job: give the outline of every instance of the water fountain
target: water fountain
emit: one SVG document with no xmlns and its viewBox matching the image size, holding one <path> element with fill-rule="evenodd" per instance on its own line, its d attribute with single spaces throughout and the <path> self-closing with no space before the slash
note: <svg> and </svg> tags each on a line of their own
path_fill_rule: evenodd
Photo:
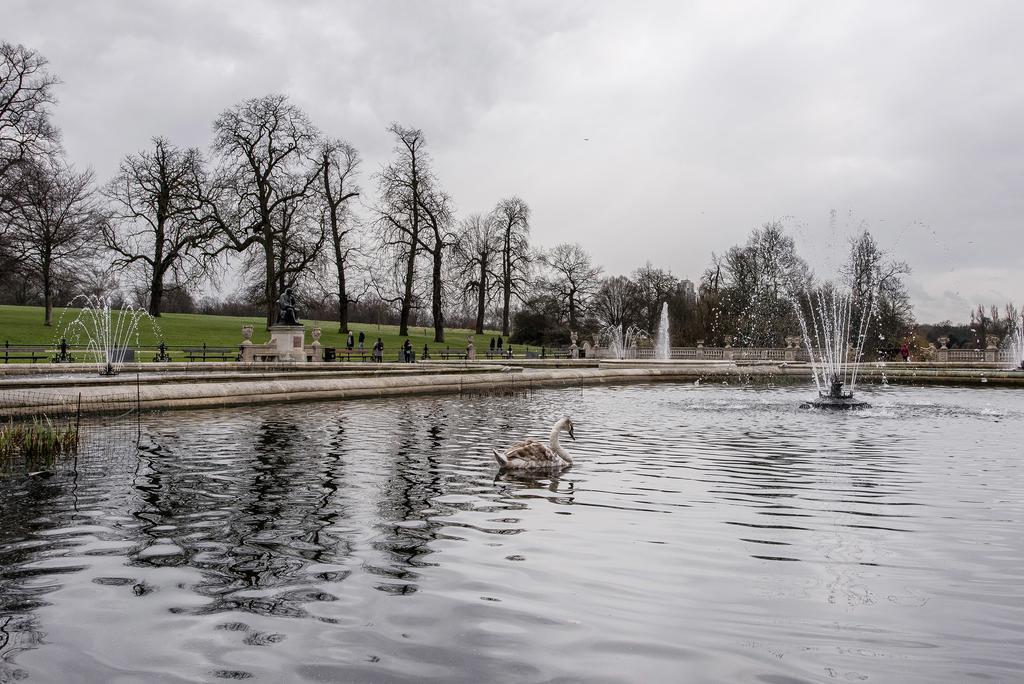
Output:
<svg viewBox="0 0 1024 684">
<path fill-rule="evenodd" d="M 141 321 L 148 318 L 155 328 L 155 322 L 145 310 L 127 305 L 115 310 L 111 305 L 109 298 L 91 295 L 79 295 L 68 304 L 69 308 L 81 305 L 81 312 L 64 328 L 63 337 L 71 339 L 77 344 L 84 344 L 87 353 L 94 357 L 97 370 L 102 376 L 112 376 L 117 374 L 138 343 L 138 329 Z"/>
<path fill-rule="evenodd" d="M 1024 371 L 1024 314 L 1016 320 L 1009 336 L 1008 347 L 1011 353 L 1011 360 L 1013 369 Z"/>
<path fill-rule="evenodd" d="M 636 358 L 636 351 L 639 341 L 649 339 L 649 335 L 641 329 L 632 325 L 627 328 L 621 324 L 608 326 L 600 332 L 600 341 L 608 350 L 611 357 L 617 359 Z"/>
<path fill-rule="evenodd" d="M 663 305 L 657 334 L 655 340 L 655 358 L 659 360 L 669 360 L 671 356 L 668 309 L 668 303 L 664 301 Z"/>
<path fill-rule="evenodd" d="M 876 297 L 872 295 L 854 329 L 855 300 L 851 292 L 841 293 L 832 288 L 827 292 L 805 293 L 806 317 L 799 297 L 794 298 L 804 342 L 809 355 L 818 397 L 800 406 L 806 408 L 848 409 L 869 407 L 867 403 L 855 399 L 854 390 L 868 327 L 873 313 Z"/>
</svg>

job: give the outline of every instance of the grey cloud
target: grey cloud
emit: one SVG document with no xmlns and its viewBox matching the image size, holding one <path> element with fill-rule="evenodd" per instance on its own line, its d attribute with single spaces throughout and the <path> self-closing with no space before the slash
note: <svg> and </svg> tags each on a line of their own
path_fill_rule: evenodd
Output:
<svg viewBox="0 0 1024 684">
<path fill-rule="evenodd" d="M 695 279 L 715 251 L 722 252 L 764 221 L 788 216 L 802 246 L 815 255 L 842 248 L 827 219 L 833 207 L 863 222 L 915 269 L 911 284 L 920 319 L 965 318 L 965 303 L 1020 301 L 1021 241 L 1024 84 L 1017 76 L 1024 53 L 1016 31 L 1024 22 L 1024 7 L 1016 3 L 739 2 L 375 2 L 39 2 L 6 2 L 4 39 L 28 43 L 48 56 L 63 79 L 59 120 L 73 159 L 109 175 L 120 157 L 162 133 L 183 144 L 206 145 L 216 113 L 242 99 L 270 92 L 287 92 L 328 133 L 348 138 L 363 152 L 368 173 L 385 160 L 392 144 L 383 130 L 393 119 L 425 129 L 441 176 L 463 212 L 485 210 L 503 194 L 520 193 L 534 206 L 534 238 L 544 245 L 570 239 L 585 244 L 610 273 L 628 271 L 648 260 Z M 817 258 L 823 276 L 837 258 Z"/>
</svg>

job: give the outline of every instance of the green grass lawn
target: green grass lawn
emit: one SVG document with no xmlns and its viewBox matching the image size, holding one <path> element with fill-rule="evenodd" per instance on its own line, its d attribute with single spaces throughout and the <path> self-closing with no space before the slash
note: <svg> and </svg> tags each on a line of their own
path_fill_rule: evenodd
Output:
<svg viewBox="0 0 1024 684">
<path fill-rule="evenodd" d="M 139 327 L 138 344 L 145 346 L 157 345 L 162 340 L 171 347 L 191 346 L 226 347 L 237 348 L 242 340 L 241 327 L 247 323 L 254 326 L 253 343 L 263 343 L 269 340 L 263 317 L 240 317 L 193 314 L 165 314 L 153 322 L 148 319 L 143 320 Z M 0 345 L 54 345 L 58 343 L 65 329 L 80 313 L 79 309 L 54 309 L 54 325 L 49 328 L 43 325 L 43 307 L 0 305 Z M 433 342 L 433 328 L 416 327 L 411 329 L 408 337 L 419 357 L 426 342 L 434 354 L 449 345 L 452 350 L 464 350 L 467 338 L 473 331 L 462 329 L 446 329 L 446 343 L 437 344 Z M 366 333 L 365 348 L 369 350 L 378 336 L 382 338 L 385 348 L 385 360 L 396 354 L 406 338 L 398 336 L 398 326 L 356 323 L 349 324 L 357 339 L 360 329 Z M 324 346 L 345 347 L 345 336 L 338 332 L 338 322 L 304 320 L 303 324 L 307 330 L 307 343 L 312 343 L 308 331 L 318 325 L 322 330 L 321 342 Z M 491 338 L 498 335 L 498 331 L 488 331 L 474 340 L 478 354 L 483 355 Z M 525 351 L 526 347 L 516 346 L 516 352 Z M 139 360 L 149 360 L 144 353 Z"/>
</svg>

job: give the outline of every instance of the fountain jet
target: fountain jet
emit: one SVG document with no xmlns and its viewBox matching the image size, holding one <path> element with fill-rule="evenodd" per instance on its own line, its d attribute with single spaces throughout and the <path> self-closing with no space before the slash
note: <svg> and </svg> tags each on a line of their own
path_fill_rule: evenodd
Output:
<svg viewBox="0 0 1024 684">
<path fill-rule="evenodd" d="M 668 303 L 664 302 L 662 308 L 658 331 L 655 340 L 655 358 L 659 360 L 669 360 L 671 356 L 668 309 Z"/>
<path fill-rule="evenodd" d="M 1011 356 L 1012 367 L 1016 370 L 1024 371 L 1024 313 L 1014 323 L 1008 344 Z"/>
<path fill-rule="evenodd" d="M 148 319 L 156 326 L 152 318 L 145 310 L 135 308 L 129 305 L 118 310 L 112 309 L 109 298 L 90 295 L 80 295 L 71 301 L 69 308 L 81 301 L 81 311 L 65 328 L 63 335 L 78 340 L 84 338 L 87 353 L 94 357 L 98 373 L 103 376 L 113 376 L 118 374 L 130 350 L 138 345 L 138 326 L 143 319 Z"/>
<path fill-rule="evenodd" d="M 840 293 L 833 289 L 828 292 L 806 293 L 805 308 L 798 297 L 794 298 L 803 340 L 809 355 L 818 398 L 800 405 L 804 408 L 850 409 L 869 407 L 867 403 L 854 399 L 854 390 L 867 332 L 876 299 L 875 294 L 871 294 L 854 329 L 855 302 L 852 292 Z"/>
</svg>

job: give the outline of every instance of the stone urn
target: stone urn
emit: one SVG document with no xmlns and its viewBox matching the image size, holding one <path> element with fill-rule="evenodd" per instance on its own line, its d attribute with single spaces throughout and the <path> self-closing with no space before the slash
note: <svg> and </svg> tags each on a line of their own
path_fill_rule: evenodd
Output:
<svg viewBox="0 0 1024 684">
<path fill-rule="evenodd" d="M 703 339 L 698 339 L 696 343 L 698 348 L 703 348 L 704 346 L 705 340 Z"/>
<path fill-rule="evenodd" d="M 242 326 L 243 344 L 250 344 L 252 343 L 251 339 L 254 331 L 253 325 L 246 324 Z"/>
<path fill-rule="evenodd" d="M 727 348 L 731 348 L 732 346 L 733 336 L 729 335 L 725 335 L 727 336 L 724 336 L 724 347 Z"/>
<path fill-rule="evenodd" d="M 314 344 L 318 344 L 322 335 L 322 331 L 320 327 L 313 327 L 311 331 L 311 337 Z"/>
<path fill-rule="evenodd" d="M 940 349 L 944 350 L 948 349 L 947 345 L 949 341 L 949 336 L 942 336 L 938 338 L 940 345 Z"/>
</svg>

